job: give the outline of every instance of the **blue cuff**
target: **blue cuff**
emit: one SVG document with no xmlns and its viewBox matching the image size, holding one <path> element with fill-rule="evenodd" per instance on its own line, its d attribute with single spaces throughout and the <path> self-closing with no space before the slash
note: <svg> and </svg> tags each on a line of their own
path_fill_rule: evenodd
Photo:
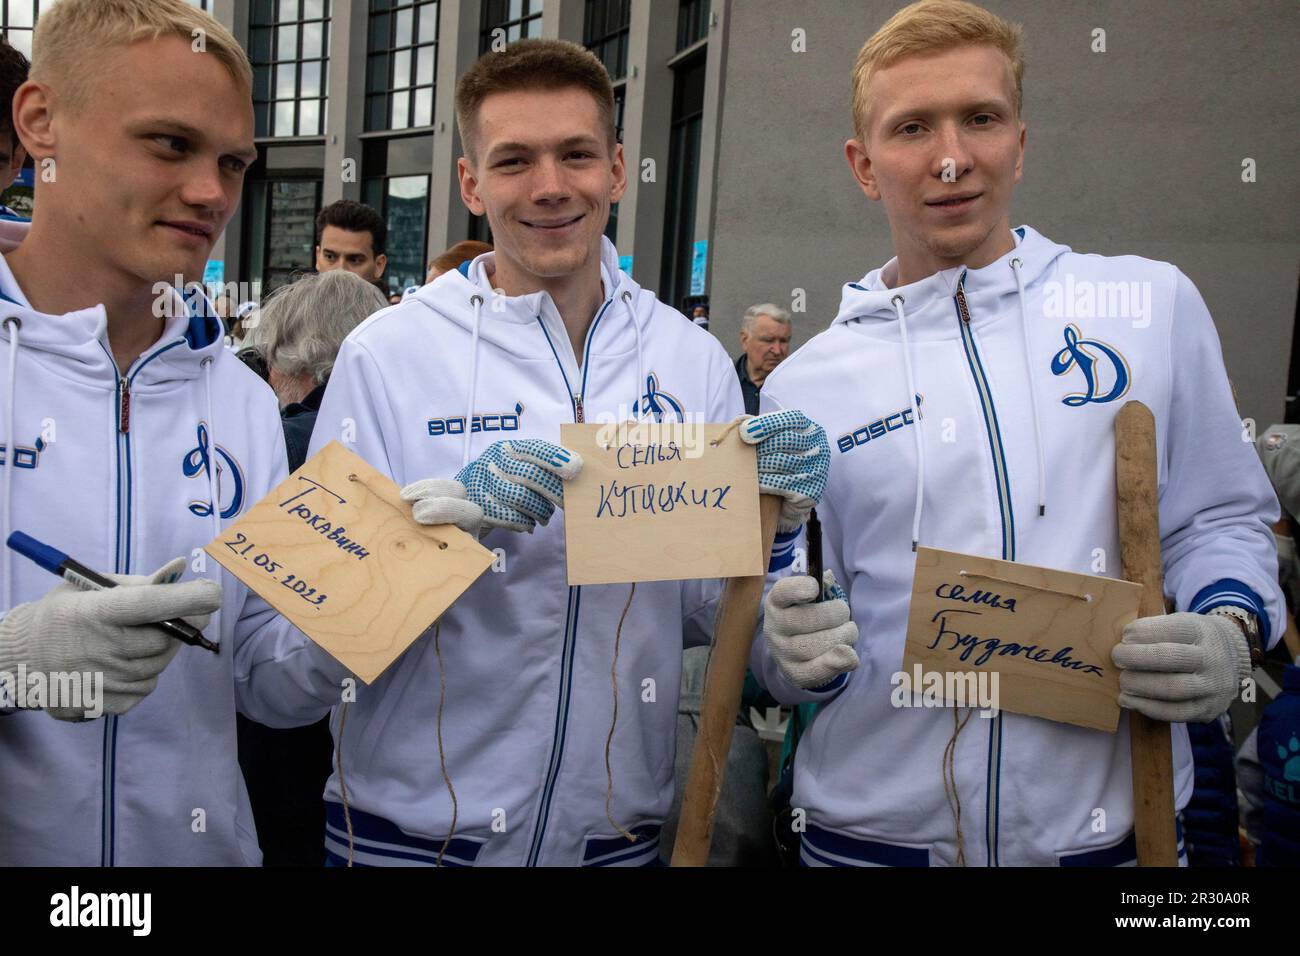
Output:
<svg viewBox="0 0 1300 956">
<path fill-rule="evenodd" d="M 1238 580 L 1225 578 L 1215 582 L 1200 590 L 1193 598 L 1188 607 L 1189 611 L 1195 613 L 1206 613 L 1218 607 L 1227 606 L 1237 607 L 1252 613 L 1258 621 L 1265 646 L 1271 646 L 1272 631 L 1271 622 L 1262 599 L 1252 588 Z"/>
<path fill-rule="evenodd" d="M 796 550 L 795 546 L 802 532 L 802 526 L 793 531 L 785 533 L 778 532 L 774 540 L 768 568 L 769 573 L 785 570 L 793 564 Z"/>
<path fill-rule="evenodd" d="M 850 673 L 846 671 L 838 675 L 831 681 L 818 687 L 808 689 L 810 693 L 820 694 L 840 690 L 846 685 Z"/>
</svg>

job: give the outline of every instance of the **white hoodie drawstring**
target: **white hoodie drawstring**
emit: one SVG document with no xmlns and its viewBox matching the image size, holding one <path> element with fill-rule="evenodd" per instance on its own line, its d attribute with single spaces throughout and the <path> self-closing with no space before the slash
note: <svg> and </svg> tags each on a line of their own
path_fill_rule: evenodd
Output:
<svg viewBox="0 0 1300 956">
<path fill-rule="evenodd" d="M 221 502 L 218 469 L 219 456 L 217 449 L 215 422 L 213 414 L 211 371 L 213 363 L 212 356 L 207 356 L 200 362 L 204 372 L 205 395 L 207 416 L 207 448 L 204 452 L 207 456 L 207 465 L 211 506 L 210 516 L 214 537 L 220 536 L 222 531 L 221 518 Z M 208 627 L 213 633 L 220 635 L 220 620 L 221 608 L 212 614 Z M 221 585 L 221 570 L 219 564 L 214 570 L 213 580 Z"/>
<path fill-rule="evenodd" d="M 635 333 L 637 354 L 637 384 L 634 396 L 634 406 L 640 408 L 637 417 L 638 421 L 646 416 L 650 402 L 649 388 L 645 378 L 643 360 L 643 347 L 642 332 L 632 305 L 632 297 L 630 291 L 625 291 L 619 296 L 627 311 Z M 646 403 L 640 403 L 641 392 L 642 387 L 646 389 Z"/>
<path fill-rule="evenodd" d="M 11 508 L 13 475 L 16 465 L 15 425 L 16 371 L 21 319 L 11 315 L 2 321 L 9 335 L 8 392 L 5 410 L 5 451 L 3 497 L 3 533 L 6 543 L 11 532 Z M 10 548 L 4 546 L 3 571 L 4 576 L 3 595 L 5 613 L 12 608 L 12 553 Z"/>
<path fill-rule="evenodd" d="M 470 298 L 474 311 L 471 346 L 471 374 L 465 415 L 462 457 L 462 469 L 470 463 L 470 446 L 472 429 L 473 407 L 476 395 L 478 364 L 478 347 L 480 328 L 481 311 L 484 301 L 483 295 L 474 292 Z"/>
<path fill-rule="evenodd" d="M 891 299 L 898 319 L 902 344 L 905 375 L 908 392 L 908 404 L 912 412 L 917 461 L 916 478 L 916 489 L 911 544 L 913 552 L 917 551 L 923 505 L 924 477 L 924 462 L 922 424 L 916 399 L 916 392 L 913 374 L 905 313 L 903 307 L 905 300 L 901 294 L 895 294 Z"/>
<path fill-rule="evenodd" d="M 218 471 L 218 457 L 216 449 L 215 423 L 213 413 L 211 379 L 212 357 L 205 357 L 201 363 L 204 373 L 205 392 L 207 419 L 207 448 L 203 451 L 207 458 L 207 466 L 211 507 L 211 514 L 214 536 L 219 536 L 221 532 L 220 515 L 221 504 Z"/>
<path fill-rule="evenodd" d="M 1010 265 L 1016 280 L 1022 324 L 1023 345 L 1034 430 L 1038 475 L 1038 515 L 1045 516 L 1046 504 L 1045 500 L 1046 482 L 1043 447 L 1034 372 L 1031 361 L 1029 330 L 1025 290 L 1020 270 L 1023 264 L 1020 256 L 1010 259 Z"/>
</svg>

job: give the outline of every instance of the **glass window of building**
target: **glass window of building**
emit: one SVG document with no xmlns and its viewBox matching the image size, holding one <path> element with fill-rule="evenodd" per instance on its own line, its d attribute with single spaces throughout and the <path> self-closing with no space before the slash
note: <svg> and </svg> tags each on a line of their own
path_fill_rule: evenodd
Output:
<svg viewBox="0 0 1300 956">
<path fill-rule="evenodd" d="M 681 0 L 678 17 L 678 33 L 676 49 L 679 52 L 706 38 L 708 30 L 711 8 L 711 0 Z"/>
<path fill-rule="evenodd" d="M 630 27 L 631 0 L 586 0 L 583 44 L 600 58 L 613 81 L 617 82 L 626 78 Z"/>
<path fill-rule="evenodd" d="M 480 54 L 491 49 L 494 41 L 501 40 L 507 43 L 526 37 L 541 37 L 543 0 L 482 0 Z"/>
<path fill-rule="evenodd" d="M 706 50 L 700 50 L 675 67 L 668 175 L 666 194 L 669 198 L 666 211 L 660 294 L 664 301 L 679 309 L 690 292 L 701 147 L 702 143 Z"/>
<path fill-rule="evenodd" d="M 248 50 L 255 74 L 254 101 L 257 135 L 261 137 L 319 136 L 323 134 L 327 101 L 330 0 L 252 0 Z"/>
<path fill-rule="evenodd" d="M 32 31 L 38 15 L 53 6 L 55 0 L 0 0 L 0 33 L 7 42 L 30 58 L 32 50 Z M 210 0 L 184 0 L 190 5 L 209 12 Z"/>
<path fill-rule="evenodd" d="M 7 42 L 30 59 L 32 51 L 32 38 L 34 25 L 40 14 L 46 11 L 54 5 L 55 0 L 0 0 L 0 33 Z M 188 4 L 209 12 L 210 0 L 185 0 Z"/>
<path fill-rule="evenodd" d="M 366 180 L 364 202 L 381 212 L 388 226 L 387 263 L 384 277 L 391 292 L 399 292 L 410 286 L 422 286 L 427 271 L 426 248 L 430 177 L 426 175 L 411 175 Z"/>
<path fill-rule="evenodd" d="M 399 292 L 406 287 L 423 285 L 426 272 L 430 189 L 429 158 L 433 149 L 433 134 L 424 134 L 367 139 L 363 149 L 363 167 L 365 171 L 362 200 L 380 213 L 388 224 L 387 263 L 384 278 L 391 292 Z"/>
<path fill-rule="evenodd" d="M 368 49 L 366 116 L 365 125 L 367 131 L 397 130 L 432 126 L 434 117 L 439 9 L 438 0 L 370 0 L 370 23 Z"/>
<path fill-rule="evenodd" d="M 33 28 L 40 13 L 48 9 L 53 4 L 48 0 L 41 2 L 34 0 L 0 0 L 0 23 L 5 41 L 28 57 L 31 58 Z"/>
<path fill-rule="evenodd" d="M 586 0 L 583 42 L 604 64 L 614 86 L 614 123 L 618 140 L 622 141 L 631 7 L 631 0 Z M 612 241 L 616 241 L 618 220 L 618 204 L 612 206 L 605 234 Z"/>
<path fill-rule="evenodd" d="M 248 225 L 249 248 L 248 253 L 249 275 L 262 281 L 262 296 L 291 282 L 297 274 L 313 271 L 315 262 L 315 218 L 320 206 L 321 181 L 311 179 L 287 178 L 255 181 L 248 183 L 250 219 Z"/>
</svg>

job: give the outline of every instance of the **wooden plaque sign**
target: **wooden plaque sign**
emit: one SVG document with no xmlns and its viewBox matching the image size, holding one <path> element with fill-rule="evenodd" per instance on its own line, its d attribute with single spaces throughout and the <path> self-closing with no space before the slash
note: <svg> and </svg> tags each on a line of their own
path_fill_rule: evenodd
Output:
<svg viewBox="0 0 1300 956">
<path fill-rule="evenodd" d="M 670 422 L 561 425 L 561 444 L 581 455 L 585 464 L 577 477 L 566 483 L 564 492 L 568 580 L 571 585 L 747 576 L 764 573 L 760 543 L 759 509 L 755 450 L 729 425 Z"/>
<path fill-rule="evenodd" d="M 330 443 L 206 547 L 205 551 L 367 684 L 374 680 L 493 563 L 493 554 L 455 526 L 425 526 L 415 522 L 395 483 L 337 442 Z"/>
<path fill-rule="evenodd" d="M 946 676 L 997 672 L 997 708 L 1114 733 L 1118 723 L 1119 670 L 1109 657 L 1126 624 L 1137 618 L 1141 587 L 1129 582 L 920 547 L 917 554 L 903 665 L 914 695 L 924 689 L 916 685 L 918 675 L 939 674 L 942 681 L 941 699 L 952 701 L 952 686 L 970 687 Z M 923 676 L 937 688 L 941 682 Z M 969 699 L 957 703 L 975 707 Z"/>
</svg>

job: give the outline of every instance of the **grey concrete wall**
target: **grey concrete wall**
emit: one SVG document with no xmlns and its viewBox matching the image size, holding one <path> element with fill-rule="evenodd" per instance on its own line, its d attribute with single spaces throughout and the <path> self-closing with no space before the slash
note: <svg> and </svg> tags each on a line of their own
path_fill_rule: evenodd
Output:
<svg viewBox="0 0 1300 956">
<path fill-rule="evenodd" d="M 1300 78 L 1293 47 L 1300 30 L 1300 7 L 1291 0 L 1095 0 L 1091 2 L 988 0 L 990 10 L 1023 24 L 1026 32 L 1025 119 L 1028 129 L 1025 175 L 1011 217 L 1079 251 L 1140 255 L 1174 262 L 1198 285 L 1216 320 L 1242 413 L 1264 425 L 1282 418 L 1296 302 L 1300 163 L 1295 156 Z M 760 301 L 790 302 L 792 288 L 807 289 L 807 313 L 795 316 L 795 345 L 824 328 L 835 315 L 842 283 L 859 277 L 893 256 L 884 212 L 859 192 L 842 157 L 842 144 L 850 134 L 849 73 L 858 48 L 901 4 L 898 0 L 825 0 L 801 5 L 781 0 L 741 0 L 732 4 L 711 266 L 712 329 L 735 355 L 740 316 L 746 306 Z M 1241 162 L 1247 156 L 1257 161 L 1257 182 L 1242 183 Z M 792 30 L 806 30 L 807 53 L 791 52 Z M 1105 29 L 1107 53 L 1091 52 L 1093 28 Z"/>
</svg>

